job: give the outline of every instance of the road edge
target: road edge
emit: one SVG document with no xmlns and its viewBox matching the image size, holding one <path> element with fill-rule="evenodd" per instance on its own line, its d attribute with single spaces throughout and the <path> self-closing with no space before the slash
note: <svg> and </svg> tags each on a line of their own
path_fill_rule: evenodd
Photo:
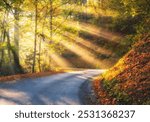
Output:
<svg viewBox="0 0 150 122">
<path fill-rule="evenodd" d="M 83 83 L 82 83 L 80 87 L 79 94 L 80 99 L 84 106 L 85 105 L 98 105 L 98 103 L 99 103 L 97 98 L 94 92 L 94 90 L 92 86 L 92 79 L 89 79 L 87 80 Z"/>
</svg>

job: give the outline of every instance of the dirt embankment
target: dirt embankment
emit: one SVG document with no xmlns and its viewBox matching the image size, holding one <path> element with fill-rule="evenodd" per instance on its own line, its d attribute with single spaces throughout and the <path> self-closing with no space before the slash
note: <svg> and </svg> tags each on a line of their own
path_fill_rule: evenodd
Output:
<svg viewBox="0 0 150 122">
<path fill-rule="evenodd" d="M 150 104 L 150 36 L 148 36 L 144 39 L 139 41 L 134 45 L 132 50 L 128 53 L 112 68 L 108 71 L 102 75 L 96 78 L 93 82 L 93 88 L 95 92 L 99 104 L 132 104 L 136 105 L 137 104 Z"/>
</svg>

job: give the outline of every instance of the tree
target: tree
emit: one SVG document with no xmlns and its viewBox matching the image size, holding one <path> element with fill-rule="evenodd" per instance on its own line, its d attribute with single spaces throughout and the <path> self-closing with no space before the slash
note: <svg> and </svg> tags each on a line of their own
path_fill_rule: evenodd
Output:
<svg viewBox="0 0 150 122">
<path fill-rule="evenodd" d="M 50 19 L 49 17 L 50 29 L 50 44 L 53 40 L 53 1 L 51 0 L 49 0 L 50 6 L 49 10 L 50 10 L 49 15 Z"/>
<path fill-rule="evenodd" d="M 9 1 L 4 0 L 0 2 L 1 7 L 4 12 L 4 17 L 2 21 L 3 21 L 2 24 L 2 28 L 3 26 L 2 30 L 1 35 L 5 35 L 2 38 L 2 42 L 5 42 L 6 36 L 7 38 L 7 48 L 10 62 L 10 66 L 9 66 L 11 70 L 12 73 L 16 72 L 17 73 L 21 73 L 23 72 L 22 68 L 20 64 L 19 57 L 19 39 L 15 37 L 19 36 L 19 28 L 16 28 L 19 20 L 19 16 L 16 12 L 14 8 L 14 3 L 15 5 L 17 1 L 13 0 L 9 0 Z M 15 19 L 14 23 L 15 27 L 14 25 L 15 30 L 14 33 L 15 33 L 14 35 L 14 42 L 15 46 L 14 47 L 12 46 L 9 32 L 9 24 L 8 20 L 11 18 L 7 16 L 11 15 L 9 14 L 14 15 L 14 21 Z M 5 52 L 3 48 L 2 53 L 2 57 L 3 59 L 1 61 L 1 67 L 2 65 L 2 64 L 4 60 L 4 55 L 5 57 L 4 52 Z M 11 59 L 12 57 L 13 55 L 13 60 Z"/>
<path fill-rule="evenodd" d="M 15 55 L 14 61 L 15 59 L 16 69 L 18 67 L 19 68 L 19 72 L 23 72 L 23 71 L 20 64 L 19 51 L 19 45 L 20 37 L 19 39 L 20 34 L 19 29 L 20 28 L 19 21 L 20 7 L 22 3 L 22 0 L 12 0 L 13 5 L 13 9 L 14 13 L 13 12 L 14 16 L 14 40 L 15 50 L 14 51 L 16 52 L 12 53 Z"/>
<path fill-rule="evenodd" d="M 32 72 L 34 73 L 35 72 L 36 58 L 36 54 L 37 48 L 36 50 L 37 46 L 37 28 L 38 14 L 38 0 L 35 0 L 35 32 L 34 45 L 34 50 L 33 61 Z"/>
</svg>

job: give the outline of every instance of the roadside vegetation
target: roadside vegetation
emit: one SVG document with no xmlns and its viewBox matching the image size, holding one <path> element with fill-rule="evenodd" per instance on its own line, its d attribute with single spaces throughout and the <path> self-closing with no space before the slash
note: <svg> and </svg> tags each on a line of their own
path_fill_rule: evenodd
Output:
<svg viewBox="0 0 150 122">
<path fill-rule="evenodd" d="M 118 63 L 111 68 L 106 72 L 93 80 L 93 88 L 95 92 L 97 98 L 98 104 L 131 104 L 135 105 L 140 104 L 150 104 L 150 78 L 149 74 L 150 70 L 150 53 L 149 55 L 150 49 L 150 12 L 149 14 L 150 6 L 147 0 L 139 1 L 132 0 L 132 1 L 128 0 L 124 0 L 120 1 L 119 0 L 113 1 L 109 0 L 111 1 L 110 3 L 111 7 L 108 5 L 111 9 L 118 12 L 118 16 L 114 19 L 114 23 L 112 29 L 114 29 L 124 34 L 125 38 L 123 40 L 125 41 L 122 41 L 123 45 L 126 45 L 126 49 L 118 51 L 117 51 L 119 55 L 123 53 L 123 57 L 118 61 Z"/>
<path fill-rule="evenodd" d="M 149 36 L 138 42 L 132 47 L 134 48 L 121 59 L 119 61 L 115 66 L 100 76 L 96 78 L 93 82 L 93 87 L 95 90 L 96 95 L 100 104 L 135 104 L 133 105 L 142 104 L 150 104 L 150 79 L 149 75 L 150 69 L 150 61 L 149 63 L 150 57 L 150 53 L 149 55 L 150 49 L 150 36 Z"/>
</svg>

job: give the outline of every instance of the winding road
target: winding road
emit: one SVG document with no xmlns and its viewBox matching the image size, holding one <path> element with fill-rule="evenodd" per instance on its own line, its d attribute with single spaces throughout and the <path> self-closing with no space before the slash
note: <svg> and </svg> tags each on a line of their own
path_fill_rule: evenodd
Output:
<svg viewBox="0 0 150 122">
<path fill-rule="evenodd" d="M 79 96 L 79 92 L 81 84 L 87 80 L 87 79 L 99 74 L 100 74 L 104 71 L 102 70 L 86 70 L 82 71 L 78 71 L 74 72 L 57 74 L 55 75 L 38 78 L 32 79 L 24 79 L 19 81 L 15 81 L 4 83 L 0 83 L 0 105 L 82 105 L 82 102 Z"/>
</svg>

